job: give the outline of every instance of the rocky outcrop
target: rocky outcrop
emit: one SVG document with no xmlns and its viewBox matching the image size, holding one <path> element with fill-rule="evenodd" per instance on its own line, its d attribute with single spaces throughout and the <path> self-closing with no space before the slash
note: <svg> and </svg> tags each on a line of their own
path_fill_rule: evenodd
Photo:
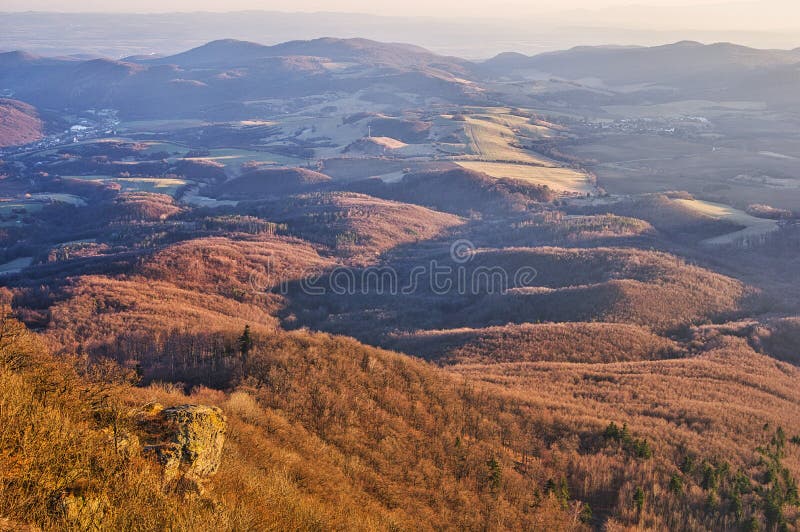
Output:
<svg viewBox="0 0 800 532">
<path fill-rule="evenodd" d="M 61 507 L 67 520 L 74 526 L 76 530 L 101 530 L 99 525 L 111 508 L 110 502 L 105 496 L 93 497 L 87 497 L 82 495 L 66 493 L 62 495 L 60 501 Z"/>
<path fill-rule="evenodd" d="M 179 487 L 183 489 L 202 491 L 202 482 L 217 473 L 220 466 L 227 425 L 225 417 L 219 408 L 200 405 L 183 405 L 164 409 L 159 405 L 150 405 L 146 413 L 148 428 L 152 436 L 150 440 L 161 440 L 145 447 L 145 451 L 155 456 L 164 468 L 164 479 L 165 487 Z"/>
</svg>

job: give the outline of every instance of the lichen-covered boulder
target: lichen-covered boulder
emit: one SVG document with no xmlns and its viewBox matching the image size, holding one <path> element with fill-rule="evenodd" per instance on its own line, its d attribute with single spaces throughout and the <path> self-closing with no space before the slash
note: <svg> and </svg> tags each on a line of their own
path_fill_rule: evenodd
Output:
<svg viewBox="0 0 800 532">
<path fill-rule="evenodd" d="M 209 477 L 215 474 L 220 466 L 227 425 L 225 417 L 219 408 L 199 405 L 183 405 L 161 410 L 160 415 L 174 427 L 175 431 L 172 437 L 172 443 L 177 444 L 177 450 L 180 455 L 180 462 L 186 465 L 188 474 L 201 478 Z"/>
<path fill-rule="evenodd" d="M 105 496 L 95 497 L 88 497 L 77 494 L 63 494 L 60 500 L 61 506 L 65 517 L 76 530 L 100 530 L 99 523 L 102 523 L 104 517 L 110 509 L 110 505 L 108 500 Z"/>
<path fill-rule="evenodd" d="M 141 411 L 144 418 L 142 425 L 149 433 L 151 444 L 145 447 L 145 452 L 154 456 L 163 467 L 165 487 L 177 487 L 184 491 L 196 491 L 203 492 L 203 481 L 214 475 L 220 466 L 227 425 L 225 417 L 219 408 L 200 405 L 184 405 L 168 408 L 158 406 Z"/>
</svg>

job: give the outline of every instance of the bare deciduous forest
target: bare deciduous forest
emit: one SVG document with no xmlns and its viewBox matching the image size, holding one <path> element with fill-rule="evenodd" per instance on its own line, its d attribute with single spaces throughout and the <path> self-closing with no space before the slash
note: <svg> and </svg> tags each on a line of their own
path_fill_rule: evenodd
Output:
<svg viewBox="0 0 800 532">
<path fill-rule="evenodd" d="M 654 47 L 585 47 L 533 57 L 510 53 L 480 61 L 440 55 L 416 46 L 355 39 L 326 38 L 268 46 L 225 38 L 173 56 L 41 57 L 23 51 L 0 54 L 0 495 L 0 530 L 734 530 L 795 531 L 800 525 L 800 305 L 800 246 L 796 50 L 763 50 L 686 42 Z"/>
</svg>

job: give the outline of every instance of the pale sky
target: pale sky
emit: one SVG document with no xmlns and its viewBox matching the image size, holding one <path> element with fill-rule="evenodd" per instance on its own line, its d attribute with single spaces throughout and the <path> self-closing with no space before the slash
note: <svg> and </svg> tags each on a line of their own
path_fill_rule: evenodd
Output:
<svg viewBox="0 0 800 532">
<path fill-rule="evenodd" d="M 139 0 L 0 0 L 0 11 L 109 12 L 131 12 L 144 13 L 167 12 L 263 10 L 268 11 L 361 13 L 379 15 L 416 17 L 421 16 L 456 18 L 499 18 L 522 22 L 555 22 L 580 26 L 597 26 L 648 29 L 730 30 L 763 32 L 800 29 L 800 2 L 793 0 L 562 0 L 557 2 L 538 0 L 268 0 Z"/>
<path fill-rule="evenodd" d="M 263 10 L 340 12 L 398 15 L 432 15 L 453 14 L 457 15 L 505 12 L 515 9 L 546 9 L 551 12 L 552 2 L 520 0 L 500 0 L 496 2 L 471 0 L 405 0 L 401 1 L 371 0 L 229 0 L 222 2 L 214 0 L 58 0 L 4 0 L 2 10 L 11 11 L 42 10 L 47 11 L 92 11 L 97 12 L 120 11 L 145 12 Z M 564 8 L 597 7 L 630 3 L 630 0 L 565 0 L 559 3 Z M 659 3 L 651 0 L 636 3 Z"/>
<path fill-rule="evenodd" d="M 756 3 L 749 0 L 560 0 L 555 8 L 553 1 L 531 0 L 401 0 L 294 0 L 227 0 L 223 2 L 216 0 L 3 0 L 0 11 L 108 12 L 153 12 L 257 10 L 342 12 L 415 16 L 508 16 L 522 13 L 530 14 L 578 9 L 590 9 L 594 10 L 635 4 L 639 6 L 666 6 L 671 7 L 722 4 L 734 6 L 738 4 Z M 777 0 L 787 6 L 794 4 L 793 0 Z M 774 3 L 767 0 L 762 0 L 759 5 Z"/>
</svg>

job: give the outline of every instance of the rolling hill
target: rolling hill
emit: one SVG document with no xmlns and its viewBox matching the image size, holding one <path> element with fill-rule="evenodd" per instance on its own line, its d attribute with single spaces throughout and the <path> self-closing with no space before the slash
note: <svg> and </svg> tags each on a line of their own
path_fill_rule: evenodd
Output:
<svg viewBox="0 0 800 532">
<path fill-rule="evenodd" d="M 295 194 L 309 191 L 331 181 L 330 177 L 321 173 L 302 168 L 268 168 L 248 172 L 217 187 L 213 195 L 226 199 L 254 199 Z"/>
<path fill-rule="evenodd" d="M 292 41 L 272 46 L 266 46 L 251 42 L 228 39 L 215 41 L 180 54 L 142 61 L 153 64 L 174 64 L 185 68 L 232 67 L 256 64 L 267 58 L 281 58 L 296 57 L 317 58 L 326 62 L 358 65 L 363 67 L 382 68 L 402 70 L 426 68 L 434 68 L 453 73 L 465 73 L 470 63 L 460 59 L 441 56 L 415 45 L 394 43 L 385 43 L 364 39 L 353 38 L 349 39 L 321 38 L 307 41 Z"/>
<path fill-rule="evenodd" d="M 472 326 L 482 323 L 516 323 L 546 321 L 559 322 L 604 321 L 642 325 L 658 330 L 666 330 L 737 311 L 748 291 L 739 281 L 688 264 L 669 254 L 620 248 L 598 248 L 586 249 L 552 248 L 512 249 L 479 250 L 469 268 L 499 268 L 512 273 L 523 267 L 535 269 L 536 275 L 528 286 L 518 287 L 505 293 L 489 293 L 462 311 L 459 316 L 462 323 Z"/>
<path fill-rule="evenodd" d="M 528 324 L 472 329 L 431 330 L 395 334 L 391 345 L 398 350 L 445 364 L 488 364 L 522 362 L 557 362 L 602 363 L 670 358 L 681 352 L 679 346 L 674 342 L 656 335 L 646 328 L 630 325 L 593 322 L 588 323 Z"/>
<path fill-rule="evenodd" d="M 16 146 L 33 142 L 42 138 L 44 131 L 44 125 L 35 108 L 20 101 L 8 99 L 0 99 L 0 147 Z"/>
<path fill-rule="evenodd" d="M 457 216 L 436 211 L 415 205 L 375 198 L 367 195 L 348 192 L 327 192 L 300 195 L 278 200 L 259 202 L 247 202 L 239 205 L 243 211 L 254 216 L 262 217 L 286 225 L 290 234 L 327 247 L 329 251 L 371 262 L 381 253 L 400 245 L 427 240 L 446 233 L 453 228 L 463 225 L 466 221 Z"/>
<path fill-rule="evenodd" d="M 382 43 L 360 39 L 327 39 L 295 41 L 271 47 L 248 42 L 229 40 L 216 41 L 174 56 L 152 59 L 129 58 L 129 62 L 106 59 L 79 60 L 68 58 L 44 58 L 20 52 L 0 53 L 0 84 L 31 104 L 51 108 L 71 108 L 110 107 L 118 109 L 126 117 L 164 117 L 165 112 L 174 117 L 202 117 L 225 101 L 230 104 L 267 98 L 297 97 L 380 86 L 394 85 L 398 90 L 443 95 L 454 98 L 467 98 L 469 90 L 460 77 L 466 76 L 470 63 L 458 59 L 442 57 L 412 45 Z"/>
<path fill-rule="evenodd" d="M 397 183 L 386 183 L 378 179 L 359 181 L 349 185 L 351 189 L 390 199 L 432 207 L 441 211 L 464 215 L 474 212 L 483 212 L 487 214 L 507 214 L 511 212 L 520 212 L 533 203 L 553 201 L 555 193 L 547 187 L 510 179 L 498 179 L 481 172 L 458 167 L 448 169 L 412 172 L 404 175 Z"/>
</svg>

